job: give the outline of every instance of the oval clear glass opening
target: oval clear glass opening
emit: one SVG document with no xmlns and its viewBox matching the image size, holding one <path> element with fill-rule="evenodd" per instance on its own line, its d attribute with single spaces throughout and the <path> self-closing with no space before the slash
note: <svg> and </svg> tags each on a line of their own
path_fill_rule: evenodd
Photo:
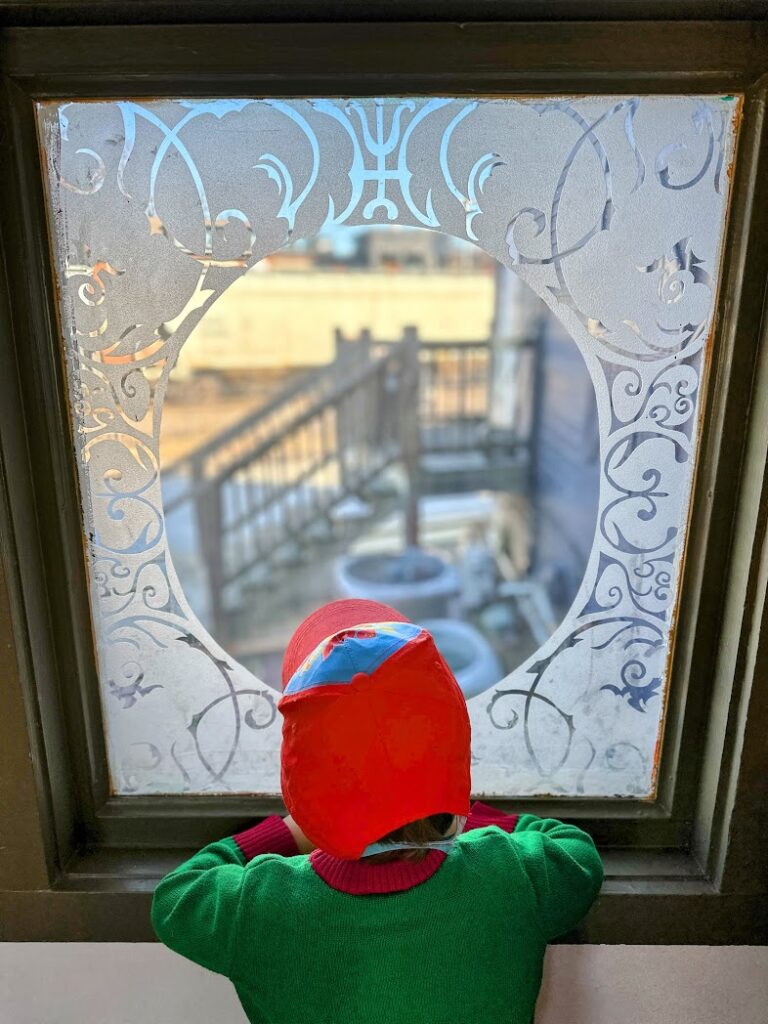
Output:
<svg viewBox="0 0 768 1024">
<path fill-rule="evenodd" d="M 172 561 L 192 610 L 226 650 L 265 683 L 279 689 L 281 659 L 286 642 L 301 619 L 323 602 L 350 595 L 384 601 L 431 630 L 468 699 L 486 692 L 531 655 L 557 627 L 577 594 L 592 545 L 599 487 L 598 419 L 593 387 L 582 357 L 562 325 L 518 278 L 476 247 L 435 231 L 377 225 L 335 230 L 286 247 L 261 261 L 226 292 L 189 336 L 170 379 L 163 409 L 160 447 L 166 526 Z"/>
</svg>

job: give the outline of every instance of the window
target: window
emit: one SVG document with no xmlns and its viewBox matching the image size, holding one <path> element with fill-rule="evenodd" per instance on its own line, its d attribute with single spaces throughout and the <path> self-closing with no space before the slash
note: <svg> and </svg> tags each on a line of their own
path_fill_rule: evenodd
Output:
<svg viewBox="0 0 768 1024">
<path fill-rule="evenodd" d="M 699 403 L 717 287 L 738 97 L 608 97 L 551 100 L 369 99 L 59 102 L 38 107 L 59 276 L 91 574 L 91 593 L 114 792 L 279 791 L 279 676 L 274 663 L 299 618 L 334 595 L 379 597 L 435 629 L 467 692 L 473 727 L 475 793 L 653 796 L 669 642 L 696 450 Z M 160 448 L 163 424 L 177 433 L 203 415 L 188 403 L 181 426 L 169 392 L 209 308 L 222 322 L 230 288 L 248 269 L 249 304 L 240 303 L 240 341 L 208 335 L 208 416 L 214 415 L 211 372 L 237 369 L 248 348 L 264 398 L 218 434 L 173 463 Z M 492 280 L 497 292 L 472 347 L 460 337 L 462 271 L 447 289 L 461 253 L 477 249 L 476 302 Z M 353 318 L 361 284 L 372 290 L 364 342 L 339 340 L 331 362 L 333 320 L 323 324 L 323 305 L 344 321 Z M 207 618 L 176 565 L 190 532 L 207 582 Z M 551 310 L 543 332 L 513 294 L 527 285 Z M 515 336 L 489 338 L 494 317 L 530 325 Z M 394 346 L 374 330 L 374 320 L 399 324 L 405 340 Z M 392 515 L 363 532 L 358 521 L 384 512 L 388 492 Z M 358 244 L 346 261 L 335 251 L 351 228 Z M 365 267 L 385 268 L 384 279 L 362 277 Z M 439 348 L 451 320 L 460 330 Z M 302 316 L 317 334 L 299 337 Z M 509 564 L 534 560 L 532 573 Z"/>
<path fill-rule="evenodd" d="M 198 28 L 154 29 L 148 50 L 106 29 L 86 29 L 88 59 L 51 47 L 45 29 L 18 30 L 9 37 L 6 120 L 15 143 L 13 189 L 2 210 L 11 314 L 8 395 L 3 433 L 13 550 L 9 576 L 18 649 L 29 673 L 21 684 L 43 813 L 40 869 L 19 887 L 86 888 L 129 901 L 124 934 L 147 935 L 143 915 L 152 879 L 185 848 L 277 806 L 274 649 L 254 651 L 243 615 L 261 586 L 264 536 L 286 601 L 294 562 L 311 526 L 327 533 L 325 587 L 381 586 L 406 555 L 430 583 L 419 617 L 442 620 L 446 646 L 458 635 L 497 661 L 470 696 L 479 794 L 584 821 L 604 847 L 610 879 L 588 933 L 606 939 L 639 940 L 628 891 L 665 903 L 656 937 L 700 942 L 686 898 L 722 937 L 746 933 L 752 909 L 745 855 L 724 840 L 746 800 L 734 755 L 747 751 L 753 634 L 739 615 L 759 613 L 761 404 L 746 402 L 761 352 L 757 331 L 766 267 L 757 239 L 765 187 L 757 174 L 763 53 L 757 27 L 718 26 L 717 47 L 705 26 L 655 25 L 626 45 L 629 29 L 554 25 L 468 27 L 457 45 L 450 26 L 432 25 L 414 53 L 385 45 L 397 26 L 379 27 L 374 51 L 362 27 L 293 26 L 252 32 L 214 28 L 219 46 L 200 97 Z M 249 335 L 254 307 L 235 298 L 270 274 L 325 282 L 355 257 L 390 284 L 438 279 L 453 259 L 457 281 L 487 275 L 493 303 L 516 280 L 521 300 L 495 307 L 481 337 L 434 338 L 415 316 L 390 338 L 363 322 L 325 339 L 329 357 L 306 364 L 265 338 L 249 384 L 224 337 Z M 652 43 L 663 37 L 683 45 L 693 68 L 682 75 Z M 358 407 L 378 393 L 375 431 L 360 434 Z M 529 317 L 522 339 L 499 328 L 511 308 Z M 538 534 L 514 551 L 503 515 Z M 485 99 L 462 97 L 456 83 L 466 72 Z M 393 95 L 372 100 L 371 68 Z M 185 436 L 186 403 L 197 411 L 194 437 Z M 436 539 L 439 504 L 454 523 Z M 599 52 L 609 63 L 597 78 L 589 68 Z M 728 53 L 728 68 L 713 67 L 711 53 Z M 557 524 L 568 506 L 570 534 Z"/>
</svg>

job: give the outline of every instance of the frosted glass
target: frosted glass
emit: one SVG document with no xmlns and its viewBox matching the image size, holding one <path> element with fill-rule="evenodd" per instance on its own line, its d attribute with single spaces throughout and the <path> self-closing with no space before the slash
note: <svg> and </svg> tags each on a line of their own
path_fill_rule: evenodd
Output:
<svg viewBox="0 0 768 1024">
<path fill-rule="evenodd" d="M 473 243 L 530 287 L 574 341 L 593 384 L 599 440 L 599 496 L 584 577 L 564 618 L 533 653 L 496 685 L 468 699 L 473 728 L 473 791 L 478 795 L 650 796 L 654 792 L 680 566 L 683 555 L 735 137 L 738 98 L 670 96 L 484 100 L 429 98 L 48 103 L 37 106 L 52 238 L 61 296 L 61 322 L 81 485 L 94 628 L 113 791 L 120 793 L 279 792 L 277 690 L 247 671 L 194 613 L 176 572 L 165 526 L 160 455 L 161 418 L 170 376 L 191 333 L 232 284 L 265 256 L 325 231 L 383 223 L 435 231 Z"/>
</svg>

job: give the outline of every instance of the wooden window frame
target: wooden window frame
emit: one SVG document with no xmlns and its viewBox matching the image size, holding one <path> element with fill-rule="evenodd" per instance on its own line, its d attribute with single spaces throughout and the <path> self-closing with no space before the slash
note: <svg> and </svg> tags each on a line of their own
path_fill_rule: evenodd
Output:
<svg viewBox="0 0 768 1024">
<path fill-rule="evenodd" d="M 608 875 L 602 896 L 574 939 L 589 942 L 748 943 L 768 941 L 764 866 L 768 852 L 762 807 L 768 794 L 765 737 L 768 733 L 768 473 L 768 314 L 766 307 L 768 208 L 768 25 L 757 3 L 733 4 L 728 18 L 701 20 L 722 5 L 697 2 L 699 20 L 664 20 L 668 7 L 648 0 L 642 21 L 622 20 L 631 4 L 580 3 L 580 21 L 561 20 L 570 4 L 474 3 L 473 12 L 490 20 L 466 21 L 454 0 L 416 5 L 357 4 L 324 5 L 325 16 L 348 17 L 333 23 L 312 22 L 305 3 L 279 4 L 283 23 L 269 23 L 268 5 L 223 3 L 217 25 L 197 24 L 206 14 L 192 2 L 184 9 L 162 3 L 40 4 L 32 25 L 29 5 L 0 3 L 0 144 L 2 263 L 0 270 L 0 635 L 4 712 L 0 718 L 0 828 L 0 939 L 148 940 L 150 894 L 157 879 L 190 850 L 283 807 L 280 801 L 244 797 L 138 797 L 110 796 L 85 570 L 81 517 L 34 114 L 36 100 L 63 98 L 274 95 L 717 94 L 744 94 L 744 99 L 692 510 L 675 633 L 657 799 L 521 799 L 524 809 L 580 822 L 596 835 Z M 694 5 L 681 3 L 676 12 L 691 17 Z"/>
</svg>

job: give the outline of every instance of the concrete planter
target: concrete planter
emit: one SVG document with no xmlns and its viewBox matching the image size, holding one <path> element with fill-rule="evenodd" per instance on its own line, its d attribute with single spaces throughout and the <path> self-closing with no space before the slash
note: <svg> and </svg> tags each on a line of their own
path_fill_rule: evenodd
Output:
<svg viewBox="0 0 768 1024">
<path fill-rule="evenodd" d="M 504 674 L 502 667 L 492 647 L 485 638 L 475 627 L 463 621 L 448 619 L 423 620 L 420 624 L 431 633 L 439 650 L 453 671 L 466 699 L 476 696 L 499 682 Z"/>
<path fill-rule="evenodd" d="M 440 617 L 446 614 L 449 600 L 459 593 L 459 581 L 455 569 L 438 556 L 418 548 L 411 548 L 399 553 L 375 553 L 342 557 L 336 564 L 336 583 L 341 596 L 365 598 L 390 604 L 415 621 L 428 617 Z"/>
</svg>

